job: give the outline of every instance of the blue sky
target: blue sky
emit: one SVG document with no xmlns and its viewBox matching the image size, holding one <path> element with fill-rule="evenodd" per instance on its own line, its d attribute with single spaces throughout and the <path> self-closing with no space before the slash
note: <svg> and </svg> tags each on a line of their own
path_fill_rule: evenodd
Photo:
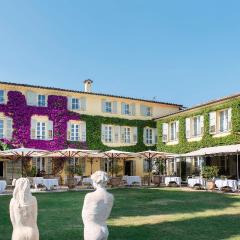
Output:
<svg viewBox="0 0 240 240">
<path fill-rule="evenodd" d="M 239 92 L 240 88 L 240 1 L 204 0 L 200 1 L 174 0 L 165 1 L 157 0 L 73 0 L 69 1 L 65 0 L 6 1 L 0 0 L 0 80 L 13 82 L 34 84 L 83 90 L 82 80 L 90 78 L 94 81 L 94 91 L 122 95 L 151 99 L 155 96 L 157 100 L 179 103 L 189 106 L 209 100 Z"/>
</svg>

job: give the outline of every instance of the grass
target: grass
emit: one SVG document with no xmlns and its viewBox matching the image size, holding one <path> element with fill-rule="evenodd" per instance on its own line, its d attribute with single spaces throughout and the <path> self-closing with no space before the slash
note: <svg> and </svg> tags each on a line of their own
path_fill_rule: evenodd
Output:
<svg viewBox="0 0 240 240">
<path fill-rule="evenodd" d="M 170 189 L 118 189 L 110 191 L 115 195 L 115 202 L 111 217 L 108 221 L 109 229 L 110 233 L 109 240 L 196 240 L 240 240 L 240 196 L 205 192 L 187 192 L 177 189 L 168 188 Z M 34 195 L 37 197 L 39 208 L 38 224 L 40 232 L 40 239 L 49 240 L 68 240 L 83 239 L 83 226 L 81 218 L 81 211 L 84 197 L 87 192 L 66 192 L 62 193 L 39 193 Z M 8 207 L 11 196 L 0 196 L 0 240 L 10 240 L 12 229 L 9 217 Z"/>
</svg>

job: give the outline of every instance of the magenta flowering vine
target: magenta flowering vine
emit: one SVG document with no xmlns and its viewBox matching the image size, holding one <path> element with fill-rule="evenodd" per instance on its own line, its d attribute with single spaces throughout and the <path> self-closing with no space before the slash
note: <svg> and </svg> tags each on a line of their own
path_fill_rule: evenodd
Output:
<svg viewBox="0 0 240 240">
<path fill-rule="evenodd" d="M 27 104 L 25 96 L 21 92 L 15 91 L 8 91 L 8 100 L 7 104 L 0 104 L 0 112 L 2 112 L 13 119 L 13 135 L 12 140 L 1 139 L 1 141 L 5 143 L 14 147 L 18 147 L 21 146 L 47 150 L 56 150 L 65 148 L 70 147 L 76 147 L 87 148 L 86 142 L 82 143 L 70 142 L 67 141 L 67 122 L 70 120 L 80 120 L 80 114 L 72 112 L 67 109 L 67 97 L 62 96 L 48 95 L 48 103 L 47 107 L 29 106 Z M 48 116 L 49 120 L 53 121 L 53 140 L 39 140 L 31 139 L 30 135 L 31 127 L 31 118 L 33 115 Z"/>
</svg>

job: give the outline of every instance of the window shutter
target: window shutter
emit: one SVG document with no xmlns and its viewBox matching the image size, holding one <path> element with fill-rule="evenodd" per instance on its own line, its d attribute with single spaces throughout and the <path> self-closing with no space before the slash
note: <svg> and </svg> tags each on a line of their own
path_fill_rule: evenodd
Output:
<svg viewBox="0 0 240 240">
<path fill-rule="evenodd" d="M 106 100 L 104 98 L 102 101 L 102 112 L 106 112 L 105 106 L 106 102 Z"/>
<path fill-rule="evenodd" d="M 124 112 L 125 108 L 125 103 L 121 103 L 121 114 L 124 115 L 125 114 L 125 110 Z"/>
<path fill-rule="evenodd" d="M 68 109 L 71 110 L 72 110 L 72 97 L 68 97 Z"/>
<path fill-rule="evenodd" d="M 120 128 L 120 126 L 114 126 L 114 142 L 117 143 L 119 142 Z"/>
<path fill-rule="evenodd" d="M 52 159 L 50 158 L 45 158 L 45 160 L 47 163 L 47 173 L 50 174 L 52 173 Z"/>
<path fill-rule="evenodd" d="M 86 97 L 82 97 L 79 99 L 80 103 L 80 110 L 82 111 L 86 111 Z"/>
<path fill-rule="evenodd" d="M 146 126 L 143 130 L 143 143 L 146 144 Z"/>
<path fill-rule="evenodd" d="M 27 100 L 26 98 L 27 102 L 27 105 L 33 106 L 37 106 L 37 94 L 31 91 L 27 91 L 26 94 Z"/>
<path fill-rule="evenodd" d="M 153 132 L 154 132 L 153 137 L 153 144 L 157 144 L 158 138 L 158 133 L 157 135 L 158 132 L 156 128 L 155 128 Z"/>
<path fill-rule="evenodd" d="M 52 140 L 53 138 L 53 121 L 48 120 L 50 121 L 47 122 L 48 136 L 48 140 Z"/>
<path fill-rule="evenodd" d="M 185 121 L 185 128 L 186 132 L 185 130 L 186 137 L 187 139 L 191 138 L 191 119 L 190 118 L 186 118 Z"/>
<path fill-rule="evenodd" d="M 231 122 L 232 114 L 232 108 L 229 108 L 228 111 L 228 129 L 229 131 L 232 127 L 232 120 Z"/>
<path fill-rule="evenodd" d="M 136 109 L 135 104 L 131 104 L 130 107 L 131 115 L 134 116 L 135 116 L 136 112 Z"/>
<path fill-rule="evenodd" d="M 69 120 L 67 123 L 67 140 L 70 141 L 71 139 L 71 124 Z"/>
<path fill-rule="evenodd" d="M 209 122 L 209 130 L 210 134 L 215 134 L 216 132 L 216 111 L 212 112 L 210 112 L 209 115 L 209 119 L 210 117 Z"/>
<path fill-rule="evenodd" d="M 105 142 L 105 126 L 106 125 L 102 124 L 101 129 L 101 136 L 102 142 Z"/>
<path fill-rule="evenodd" d="M 124 138 L 125 136 L 124 131 L 125 127 L 122 126 L 120 127 L 121 131 L 121 143 L 124 143 Z"/>
<path fill-rule="evenodd" d="M 137 127 L 133 127 L 133 142 L 135 145 L 138 141 L 138 128 Z"/>
<path fill-rule="evenodd" d="M 100 162 L 100 169 L 101 171 L 105 171 L 105 159 L 100 158 L 99 160 Z"/>
<path fill-rule="evenodd" d="M 201 135 L 205 134 L 204 133 L 204 117 L 202 114 L 200 117 L 200 125 Z"/>
<path fill-rule="evenodd" d="M 6 139 L 10 139 L 8 140 L 12 139 L 13 125 L 12 127 L 13 123 L 12 118 L 8 117 L 6 117 Z"/>
<path fill-rule="evenodd" d="M 176 137 L 178 140 L 179 132 L 179 121 L 176 121 Z"/>
<path fill-rule="evenodd" d="M 32 118 L 31 121 L 31 139 L 36 139 L 36 129 L 37 121 L 36 120 Z"/>
<path fill-rule="evenodd" d="M 80 134 L 81 138 L 81 141 L 84 142 L 86 141 L 86 122 L 82 122 L 81 125 L 80 130 L 81 128 L 81 134 L 80 132 L 81 136 Z"/>
<path fill-rule="evenodd" d="M 162 126 L 162 140 L 164 143 L 168 142 L 168 123 L 163 123 Z"/>
<path fill-rule="evenodd" d="M 141 116 L 146 116 L 146 106 L 142 105 L 140 105 L 140 112 Z"/>
<path fill-rule="evenodd" d="M 118 102 L 114 101 L 112 103 L 112 113 L 117 114 L 117 103 Z"/>
<path fill-rule="evenodd" d="M 82 160 L 81 162 L 82 164 L 81 163 L 83 175 L 86 175 L 86 159 L 84 158 L 80 159 Z"/>
</svg>

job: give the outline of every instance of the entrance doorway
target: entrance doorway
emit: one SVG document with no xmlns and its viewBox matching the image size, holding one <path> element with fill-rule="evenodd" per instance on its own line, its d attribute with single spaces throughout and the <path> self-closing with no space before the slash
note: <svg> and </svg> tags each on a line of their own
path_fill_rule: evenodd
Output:
<svg viewBox="0 0 240 240">
<path fill-rule="evenodd" d="M 125 161 L 124 165 L 124 169 L 125 175 L 130 176 L 134 175 L 133 174 L 133 162 L 134 161 L 129 160 Z"/>
<path fill-rule="evenodd" d="M 0 161 L 0 177 L 3 177 L 3 172 L 4 166 L 3 165 L 3 161 Z"/>
</svg>

